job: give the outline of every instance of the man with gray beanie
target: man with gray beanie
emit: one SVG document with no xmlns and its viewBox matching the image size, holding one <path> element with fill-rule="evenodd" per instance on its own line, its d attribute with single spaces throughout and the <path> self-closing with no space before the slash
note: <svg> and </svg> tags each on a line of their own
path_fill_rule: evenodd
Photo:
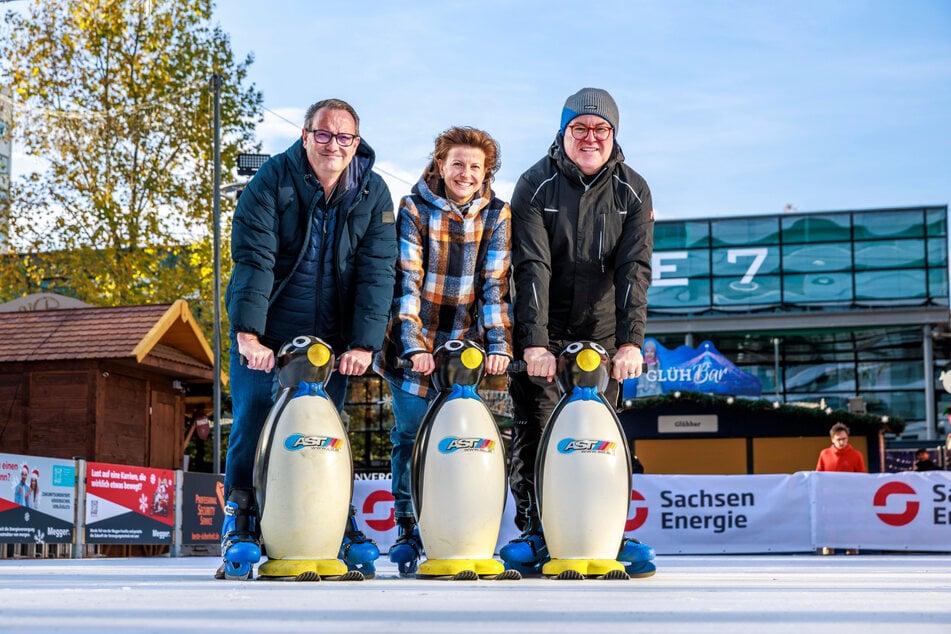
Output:
<svg viewBox="0 0 951 634">
<path fill-rule="evenodd" d="M 535 461 L 542 430 L 561 395 L 554 380 L 557 355 L 567 344 L 585 339 L 602 345 L 612 357 L 611 379 L 604 395 L 609 403 L 616 403 L 621 380 L 640 376 L 653 243 L 653 209 L 651 193 L 644 179 L 624 163 L 624 156 L 616 140 L 619 118 L 617 104 L 606 90 L 585 87 L 565 100 L 560 128 L 546 156 L 522 174 L 512 195 L 512 255 L 515 289 L 515 347 L 527 364 L 526 373 L 514 376 L 510 384 L 514 415 L 509 481 L 516 504 L 516 524 L 523 534 L 502 548 L 500 554 L 507 566 L 526 574 L 538 574 L 549 557 L 537 511 L 535 496 Z M 619 546 L 618 558 L 632 577 L 646 577 L 655 573 L 653 548 L 626 538 Z"/>
</svg>

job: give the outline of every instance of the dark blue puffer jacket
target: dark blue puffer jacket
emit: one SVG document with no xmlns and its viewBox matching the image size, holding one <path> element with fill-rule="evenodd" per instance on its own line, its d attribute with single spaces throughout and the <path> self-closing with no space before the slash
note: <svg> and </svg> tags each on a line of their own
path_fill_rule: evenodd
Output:
<svg viewBox="0 0 951 634">
<path fill-rule="evenodd" d="M 295 296 L 281 299 L 281 305 L 316 301 L 313 296 L 301 296 L 302 290 L 287 285 L 310 243 L 313 211 L 319 200 L 319 184 L 307 161 L 302 143 L 299 139 L 288 150 L 269 159 L 260 169 L 239 198 L 233 221 L 231 244 L 233 267 L 225 298 L 232 331 L 257 333 L 264 344 L 276 349 L 285 341 L 303 333 L 271 309 L 285 291 Z M 392 199 L 385 183 L 380 176 L 372 171 L 375 155 L 371 147 L 362 139 L 352 164 L 342 179 L 350 178 L 350 190 L 340 207 L 334 228 L 332 266 L 338 301 L 334 302 L 334 319 L 340 326 L 340 340 L 333 343 L 338 354 L 349 348 L 379 349 L 385 333 L 394 286 L 397 241 Z"/>
</svg>

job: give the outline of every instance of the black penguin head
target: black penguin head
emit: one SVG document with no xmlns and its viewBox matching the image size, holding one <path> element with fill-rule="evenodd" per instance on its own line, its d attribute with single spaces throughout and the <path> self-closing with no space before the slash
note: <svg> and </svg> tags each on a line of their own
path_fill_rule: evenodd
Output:
<svg viewBox="0 0 951 634">
<path fill-rule="evenodd" d="M 557 380 L 564 393 L 570 393 L 575 386 L 586 387 L 597 387 L 599 392 L 603 393 L 609 383 L 609 375 L 608 368 L 609 360 L 607 352 L 601 345 L 593 342 L 575 342 L 568 345 L 559 356 L 557 367 Z"/>
<path fill-rule="evenodd" d="M 327 381 L 333 369 L 334 363 L 334 355 L 330 346 L 316 336 L 299 336 L 282 345 L 277 354 L 278 381 L 282 388 L 296 386 L 302 381 L 314 383 Z"/>
<path fill-rule="evenodd" d="M 437 390 L 442 391 L 451 389 L 453 385 L 477 385 L 481 380 L 484 374 L 485 354 L 482 348 L 471 341 L 454 339 L 448 341 L 437 349 L 433 354 L 436 368 L 431 377 L 433 383 Z"/>
</svg>

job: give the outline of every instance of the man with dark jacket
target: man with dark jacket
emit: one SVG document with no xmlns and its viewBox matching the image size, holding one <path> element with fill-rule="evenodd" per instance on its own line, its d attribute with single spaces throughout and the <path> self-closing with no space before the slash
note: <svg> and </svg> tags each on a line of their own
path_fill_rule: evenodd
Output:
<svg viewBox="0 0 951 634">
<path fill-rule="evenodd" d="M 383 179 L 372 171 L 375 153 L 359 136 L 359 119 L 352 106 L 342 100 L 330 99 L 315 103 L 307 110 L 300 140 L 264 164 L 240 196 L 234 217 L 231 242 L 233 270 L 225 297 L 232 331 L 230 376 L 234 419 L 230 437 L 225 472 L 225 490 L 229 492 L 221 543 L 225 562 L 215 576 L 224 577 L 228 561 L 256 563 L 260 557 L 252 487 L 254 457 L 259 434 L 277 391 L 274 353 L 283 343 L 299 335 L 316 335 L 331 345 L 338 359 L 338 368 L 324 388 L 339 410 L 343 408 L 348 376 L 364 374 L 384 337 L 394 285 L 397 244 L 392 198 Z M 372 575 L 379 551 L 358 529 L 352 518 L 340 552 L 350 568 Z"/>
<path fill-rule="evenodd" d="M 499 552 L 507 564 L 526 573 L 538 572 L 549 557 L 535 507 L 535 460 L 542 430 L 561 395 L 554 381 L 557 354 L 572 341 L 586 340 L 600 343 L 612 356 L 611 380 L 605 394 L 608 403 L 616 403 L 620 380 L 640 376 L 653 243 L 653 203 L 646 181 L 626 164 L 617 140 L 618 108 L 608 91 L 586 87 L 568 98 L 562 112 L 560 129 L 547 155 L 523 174 L 515 187 L 511 204 L 513 215 L 513 265 L 515 289 L 515 347 L 527 364 L 527 375 L 514 376 L 510 388 L 515 412 L 509 478 L 516 505 L 516 524 L 523 534 Z M 636 577 L 654 574 L 653 549 L 627 538 L 619 549 L 619 561 L 628 562 L 627 571 Z"/>
</svg>

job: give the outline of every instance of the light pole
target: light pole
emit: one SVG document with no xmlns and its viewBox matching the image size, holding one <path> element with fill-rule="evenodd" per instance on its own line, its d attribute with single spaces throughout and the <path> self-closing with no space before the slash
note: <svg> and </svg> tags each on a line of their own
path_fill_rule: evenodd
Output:
<svg viewBox="0 0 951 634">
<path fill-rule="evenodd" d="M 213 343 L 214 347 L 213 404 L 214 426 L 214 450 L 213 465 L 214 473 L 221 473 L 221 445 L 222 439 L 221 426 L 221 323 L 220 306 L 221 302 L 220 209 L 220 190 L 221 180 L 220 157 L 220 98 L 222 79 L 220 75 L 214 73 L 211 78 L 211 85 L 214 96 L 214 140 L 213 167 L 214 175 L 213 198 L 213 269 L 214 285 L 213 298 L 214 304 L 213 317 L 214 324 Z"/>
</svg>

